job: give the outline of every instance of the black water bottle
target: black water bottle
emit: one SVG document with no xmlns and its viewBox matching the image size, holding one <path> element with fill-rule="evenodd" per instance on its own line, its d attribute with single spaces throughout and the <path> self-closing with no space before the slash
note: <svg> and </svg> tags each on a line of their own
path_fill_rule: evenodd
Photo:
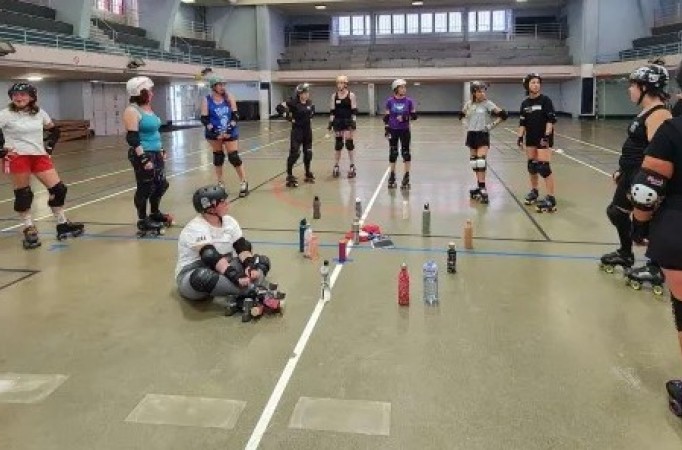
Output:
<svg viewBox="0 0 682 450">
<path fill-rule="evenodd" d="M 457 255 L 455 246 L 455 242 L 450 242 L 448 246 L 447 255 L 447 273 L 456 273 L 456 269 Z"/>
</svg>

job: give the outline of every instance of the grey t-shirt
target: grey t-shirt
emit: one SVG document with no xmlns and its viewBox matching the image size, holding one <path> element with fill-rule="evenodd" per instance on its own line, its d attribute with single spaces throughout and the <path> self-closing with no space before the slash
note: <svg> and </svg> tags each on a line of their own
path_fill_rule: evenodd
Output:
<svg viewBox="0 0 682 450">
<path fill-rule="evenodd" d="M 491 112 L 498 108 L 491 100 L 486 100 L 482 102 L 477 102 L 467 101 L 462 111 L 465 113 L 465 126 L 467 127 L 467 131 L 486 131 L 486 125 L 494 122 L 495 119 L 491 116 Z"/>
</svg>

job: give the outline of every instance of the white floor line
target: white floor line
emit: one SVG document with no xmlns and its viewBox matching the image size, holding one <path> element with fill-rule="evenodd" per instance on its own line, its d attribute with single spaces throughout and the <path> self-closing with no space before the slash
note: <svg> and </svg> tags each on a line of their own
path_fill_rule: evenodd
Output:
<svg viewBox="0 0 682 450">
<path fill-rule="evenodd" d="M 601 146 L 569 136 L 557 133 L 554 135 L 576 142 L 596 148 L 613 154 L 620 155 L 621 153 L 622 152 L 618 151 Z"/>
<path fill-rule="evenodd" d="M 310 337 L 315 328 L 323 310 L 326 305 L 331 299 L 331 292 L 340 273 L 344 266 L 343 264 L 337 264 L 334 268 L 330 277 L 329 299 L 327 300 L 320 298 L 294 348 L 293 353 L 286 364 L 256 425 L 244 450 L 253 450 L 257 449 L 266 431 L 279 404 L 283 394 L 304 351 Z M 387 168 L 373 195 L 367 205 L 360 219 L 361 227 L 364 222 L 385 182 L 390 172 L 390 168 Z M 346 255 L 350 254 L 353 246 L 352 241 L 348 241 Z"/>
<path fill-rule="evenodd" d="M 613 175 L 588 163 L 572 156 L 568 155 L 565 151 L 559 152 L 556 151 L 552 152 L 556 155 L 559 155 L 569 159 L 593 170 L 606 176 L 611 177 Z M 516 134 L 516 131 L 510 129 L 506 129 L 511 133 Z"/>
<path fill-rule="evenodd" d="M 105 196 L 96 198 L 92 200 L 63 209 L 66 212 L 73 210 L 96 203 L 132 191 L 136 189 L 136 185 L 113 193 Z M 175 173 L 167 176 L 168 179 L 172 178 L 207 167 L 212 165 L 212 163 L 208 163 Z M 289 139 L 285 138 L 260 146 L 258 146 L 248 150 L 240 151 L 240 155 L 242 155 L 255 152 L 261 149 L 282 141 L 288 141 Z M 24 225 L 20 222 L 19 224 L 0 229 L 0 233 L 14 230 Z M 34 221 L 38 221 L 53 217 L 52 212 L 34 219 Z"/>
</svg>

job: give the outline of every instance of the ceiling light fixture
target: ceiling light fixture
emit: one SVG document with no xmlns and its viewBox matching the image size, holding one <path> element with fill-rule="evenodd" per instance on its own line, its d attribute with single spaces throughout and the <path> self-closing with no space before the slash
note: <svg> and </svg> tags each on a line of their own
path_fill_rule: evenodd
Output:
<svg viewBox="0 0 682 450">
<path fill-rule="evenodd" d="M 316 5 L 314 6 L 316 10 L 324 10 L 326 9 L 326 5 Z"/>
<path fill-rule="evenodd" d="M 416 0 L 418 1 L 412 1 L 412 6 L 423 6 L 424 2 L 420 0 Z"/>
<path fill-rule="evenodd" d="M 181 0 L 182 3 L 191 4 L 195 3 L 195 0 Z"/>
<path fill-rule="evenodd" d="M 35 82 L 43 80 L 43 77 L 38 75 L 30 75 L 32 76 L 28 76 L 25 78 L 29 81 Z"/>
</svg>

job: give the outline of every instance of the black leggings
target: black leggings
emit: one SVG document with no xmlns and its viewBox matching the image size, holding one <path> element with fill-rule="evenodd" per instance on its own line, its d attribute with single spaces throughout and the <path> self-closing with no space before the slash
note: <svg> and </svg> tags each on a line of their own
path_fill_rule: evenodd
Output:
<svg viewBox="0 0 682 450">
<path fill-rule="evenodd" d="M 133 149 L 129 150 L 129 158 L 134 170 L 137 187 L 134 198 L 134 203 L 137 210 L 138 219 L 142 220 L 147 217 L 147 203 L 149 202 L 152 215 L 153 214 L 159 213 L 160 201 L 169 186 L 165 174 L 165 163 L 161 152 L 145 152 L 145 154 L 153 164 L 153 168 L 149 170 L 144 169 Z"/>
<path fill-rule="evenodd" d="M 301 152 L 301 146 L 303 149 L 303 158 L 306 174 L 310 173 L 310 167 L 312 159 L 312 129 L 309 127 L 303 128 L 297 127 L 293 127 L 290 136 L 290 151 L 287 160 L 287 171 L 288 175 L 293 175 L 293 167 L 299 159 Z"/>
</svg>

